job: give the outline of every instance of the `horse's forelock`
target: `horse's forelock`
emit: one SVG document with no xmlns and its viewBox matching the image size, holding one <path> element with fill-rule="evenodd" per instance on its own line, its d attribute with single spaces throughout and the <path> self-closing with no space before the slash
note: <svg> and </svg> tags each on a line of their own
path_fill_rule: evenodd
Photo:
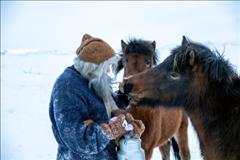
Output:
<svg viewBox="0 0 240 160">
<path fill-rule="evenodd" d="M 175 55 L 173 61 L 173 70 L 176 70 L 178 68 L 177 61 L 177 55 Z"/>
<path fill-rule="evenodd" d="M 187 61 L 185 51 L 183 51 L 181 47 L 178 47 L 172 50 L 172 54 L 169 58 L 171 59 L 169 60 L 173 62 L 172 63 L 173 70 L 177 71 L 184 70 L 184 68 L 187 63 Z"/>
</svg>

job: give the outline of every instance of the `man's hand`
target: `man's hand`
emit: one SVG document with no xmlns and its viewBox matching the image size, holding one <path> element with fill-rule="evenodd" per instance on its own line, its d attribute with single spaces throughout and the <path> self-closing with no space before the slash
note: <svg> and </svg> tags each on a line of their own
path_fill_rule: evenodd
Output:
<svg viewBox="0 0 240 160">
<path fill-rule="evenodd" d="M 131 124 L 132 125 L 133 125 L 134 130 L 134 134 L 140 137 L 141 137 L 141 136 L 145 129 L 145 127 L 142 121 L 140 120 L 135 120 L 131 114 L 129 112 L 128 114 L 127 112 L 126 117 L 127 122 Z"/>
<path fill-rule="evenodd" d="M 100 125 L 110 140 L 117 139 L 121 137 L 121 136 L 125 134 L 126 131 L 125 130 L 122 125 L 122 124 L 125 119 L 125 115 L 121 114 L 115 118 L 114 121 L 109 122 L 109 124 L 103 123 Z"/>
</svg>

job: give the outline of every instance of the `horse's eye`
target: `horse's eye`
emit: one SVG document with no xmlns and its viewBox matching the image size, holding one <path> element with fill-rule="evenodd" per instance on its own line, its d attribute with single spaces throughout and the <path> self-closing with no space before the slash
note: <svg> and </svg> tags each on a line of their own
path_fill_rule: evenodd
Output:
<svg viewBox="0 0 240 160">
<path fill-rule="evenodd" d="M 145 59 L 144 61 L 145 65 L 150 65 L 151 61 L 149 59 Z"/>
<path fill-rule="evenodd" d="M 180 75 L 179 74 L 175 72 L 171 72 L 170 74 L 170 78 L 174 80 L 176 80 L 180 79 Z"/>
</svg>

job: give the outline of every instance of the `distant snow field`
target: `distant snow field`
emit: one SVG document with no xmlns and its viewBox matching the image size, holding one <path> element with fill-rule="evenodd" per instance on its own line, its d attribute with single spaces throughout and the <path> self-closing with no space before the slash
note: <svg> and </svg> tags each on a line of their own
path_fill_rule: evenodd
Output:
<svg viewBox="0 0 240 160">
<path fill-rule="evenodd" d="M 51 53 L 38 51 L 37 52 L 25 54 L 11 54 L 11 52 L 5 52 L 1 56 L 1 84 L 1 125 L 2 129 L 1 140 L 1 160 L 51 160 L 56 159 L 57 144 L 53 136 L 48 111 L 51 91 L 54 83 L 59 74 L 61 74 L 66 67 L 72 65 L 72 61 L 76 53 L 52 52 Z M 189 134 L 189 143 L 192 160 L 200 160 L 201 158 L 199 150 L 199 144 L 194 131 L 190 125 L 188 132 Z M 228 50 L 226 50 L 225 57 L 236 66 L 239 74 L 240 63 L 239 56 L 239 47 L 232 50 L 236 53 L 228 54 Z M 157 148 L 155 148 L 152 160 L 160 159 L 160 154 Z M 169 54 L 168 49 L 160 49 L 164 55 L 160 56 L 161 60 Z"/>
</svg>

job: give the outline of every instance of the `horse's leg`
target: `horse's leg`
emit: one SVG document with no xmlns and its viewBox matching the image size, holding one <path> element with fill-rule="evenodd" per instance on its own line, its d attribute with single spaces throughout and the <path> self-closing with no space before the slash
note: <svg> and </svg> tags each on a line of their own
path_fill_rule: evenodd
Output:
<svg viewBox="0 0 240 160">
<path fill-rule="evenodd" d="M 166 143 L 160 146 L 159 145 L 159 149 L 160 151 L 162 156 L 162 160 L 170 160 L 170 150 L 171 142 L 168 140 Z"/>
<path fill-rule="evenodd" d="M 188 142 L 188 119 L 186 114 L 184 112 L 182 119 L 181 125 L 179 129 L 177 134 L 178 144 L 180 149 L 181 159 L 184 160 L 190 160 L 190 154 Z"/>
<path fill-rule="evenodd" d="M 147 149 L 149 150 L 145 150 L 145 160 L 151 160 L 152 155 L 153 153 L 153 149 Z"/>
<path fill-rule="evenodd" d="M 142 143 L 142 147 L 144 151 L 145 155 L 145 160 L 151 160 L 151 159 L 153 152 L 153 148 L 155 147 L 150 147 L 148 144 Z"/>
</svg>

